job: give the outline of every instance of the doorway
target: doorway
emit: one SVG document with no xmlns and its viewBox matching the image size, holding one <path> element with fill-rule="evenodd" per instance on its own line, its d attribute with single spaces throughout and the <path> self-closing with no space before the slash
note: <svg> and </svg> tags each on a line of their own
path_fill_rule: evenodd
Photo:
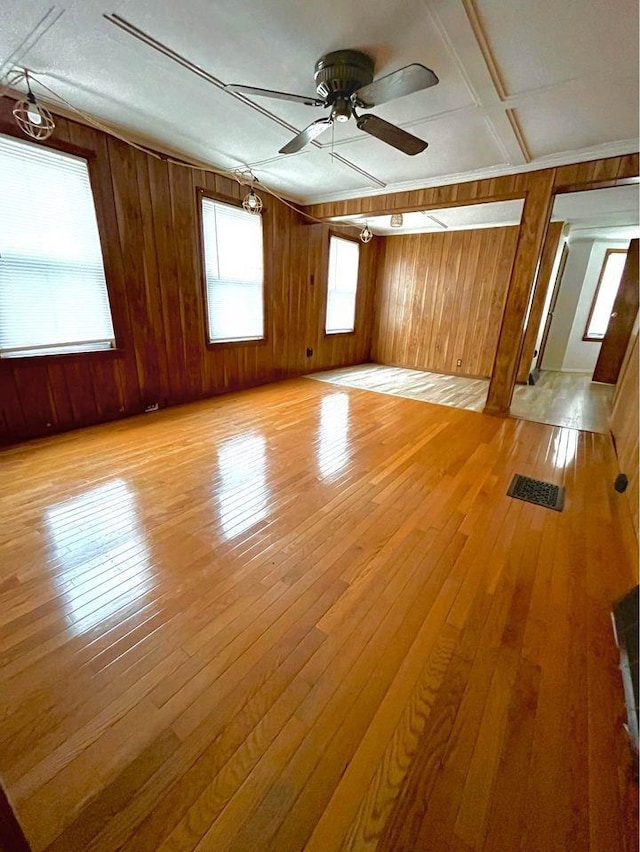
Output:
<svg viewBox="0 0 640 852">
<path fill-rule="evenodd" d="M 531 311 L 532 326 L 527 330 L 531 344 L 526 356 L 530 362 L 520 364 L 519 382 L 529 379 L 530 387 L 516 386 L 510 413 L 522 418 L 552 422 L 590 431 L 608 431 L 608 418 L 613 389 L 637 311 L 637 239 L 640 234 L 638 207 L 639 191 L 638 184 L 558 195 L 555 199 L 547 241 L 541 262 L 538 286 L 532 300 L 537 309 Z M 631 253 L 626 287 L 620 287 L 620 294 L 625 293 L 621 303 L 614 306 L 610 280 L 603 284 L 605 267 L 617 264 L 618 282 L 626 254 L 635 238 L 635 255 Z M 606 380 L 602 370 L 594 375 L 601 351 L 613 350 L 605 359 L 608 371 Z M 618 333 L 614 328 L 620 313 L 624 314 L 623 331 Z M 611 333 L 606 325 L 610 314 L 618 314 L 611 318 Z M 631 260 L 635 256 L 635 273 Z"/>
</svg>

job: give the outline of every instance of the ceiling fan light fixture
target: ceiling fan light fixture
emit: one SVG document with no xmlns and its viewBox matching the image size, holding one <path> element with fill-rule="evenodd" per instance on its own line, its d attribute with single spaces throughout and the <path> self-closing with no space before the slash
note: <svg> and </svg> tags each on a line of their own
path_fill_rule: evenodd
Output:
<svg viewBox="0 0 640 852">
<path fill-rule="evenodd" d="M 27 83 L 28 91 L 27 96 L 16 103 L 12 111 L 17 125 L 30 138 L 41 141 L 50 137 L 55 127 L 54 119 L 48 109 L 37 101 L 31 89 L 27 75 Z"/>
<path fill-rule="evenodd" d="M 394 228 L 401 228 L 403 225 L 403 213 L 393 213 L 390 218 L 390 226 Z"/>
<path fill-rule="evenodd" d="M 263 209 L 263 203 L 261 197 L 257 195 L 252 187 L 243 199 L 242 204 L 243 209 L 248 212 L 255 215 L 260 215 Z"/>
<path fill-rule="evenodd" d="M 331 113 L 331 118 L 338 122 L 343 123 L 348 121 L 352 114 L 352 106 L 349 100 L 345 98 L 337 98 L 333 105 Z"/>
<path fill-rule="evenodd" d="M 373 238 L 373 234 L 366 223 L 360 233 L 359 237 L 361 241 L 366 244 Z"/>
</svg>

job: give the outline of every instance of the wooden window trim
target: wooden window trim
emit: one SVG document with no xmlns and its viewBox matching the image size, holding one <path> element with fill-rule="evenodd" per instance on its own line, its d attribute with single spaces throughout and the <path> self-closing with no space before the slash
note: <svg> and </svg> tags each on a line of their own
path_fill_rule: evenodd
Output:
<svg viewBox="0 0 640 852">
<path fill-rule="evenodd" d="M 210 190 L 205 187 L 196 187 L 198 230 L 198 250 L 200 258 L 201 280 L 201 289 L 203 300 L 203 330 L 206 349 L 211 351 L 215 350 L 266 346 L 269 342 L 268 330 L 270 326 L 270 300 L 267 295 L 271 290 L 271 278 L 266 247 L 266 236 L 265 217 L 268 208 L 263 207 L 261 215 L 263 220 L 262 230 L 263 236 L 263 285 L 262 289 L 263 303 L 263 322 L 264 332 L 262 338 L 227 341 L 209 341 L 208 313 L 205 252 L 204 235 L 204 227 L 202 209 L 202 199 L 207 198 L 220 203 L 242 208 L 242 200 Z"/>
<path fill-rule="evenodd" d="M 358 237 L 343 233 L 333 228 L 329 228 L 325 244 L 325 256 L 323 266 L 323 272 L 325 284 L 324 289 L 324 296 L 322 310 L 322 326 L 324 338 L 332 338 L 337 337 L 344 338 L 356 335 L 358 327 L 358 295 L 361 290 L 361 242 Z M 338 331 L 326 332 L 326 320 L 328 301 L 328 285 L 330 246 L 332 237 L 333 237 L 357 243 L 359 250 L 358 275 L 356 289 L 354 311 L 354 329 L 347 331 Z"/>
<path fill-rule="evenodd" d="M 583 342 L 596 343 L 602 343 L 604 337 L 597 337 L 589 336 L 588 331 L 601 288 L 601 284 L 607 264 L 609 256 L 613 254 L 627 254 L 629 250 L 625 249 L 610 248 L 605 251 L 605 255 L 603 259 L 596 288 L 592 300 L 587 320 L 582 338 Z"/>
</svg>

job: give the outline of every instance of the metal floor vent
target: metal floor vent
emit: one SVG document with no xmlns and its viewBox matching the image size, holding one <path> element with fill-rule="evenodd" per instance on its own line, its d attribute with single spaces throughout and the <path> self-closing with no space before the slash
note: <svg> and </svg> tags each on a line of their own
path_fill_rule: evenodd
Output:
<svg viewBox="0 0 640 852">
<path fill-rule="evenodd" d="M 538 480 L 516 473 L 507 492 L 508 496 L 558 511 L 562 511 L 564 504 L 565 487 Z"/>
</svg>

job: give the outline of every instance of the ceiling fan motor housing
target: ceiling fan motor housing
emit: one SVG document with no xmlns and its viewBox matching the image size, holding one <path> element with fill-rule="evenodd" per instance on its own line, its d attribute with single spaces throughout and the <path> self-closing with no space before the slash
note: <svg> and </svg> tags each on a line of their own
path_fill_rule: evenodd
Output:
<svg viewBox="0 0 640 852">
<path fill-rule="evenodd" d="M 324 55 L 315 63 L 315 77 L 317 94 L 330 105 L 339 97 L 348 97 L 354 92 L 373 81 L 374 71 L 374 62 L 369 56 L 361 52 L 353 50 L 339 50 Z"/>
</svg>

